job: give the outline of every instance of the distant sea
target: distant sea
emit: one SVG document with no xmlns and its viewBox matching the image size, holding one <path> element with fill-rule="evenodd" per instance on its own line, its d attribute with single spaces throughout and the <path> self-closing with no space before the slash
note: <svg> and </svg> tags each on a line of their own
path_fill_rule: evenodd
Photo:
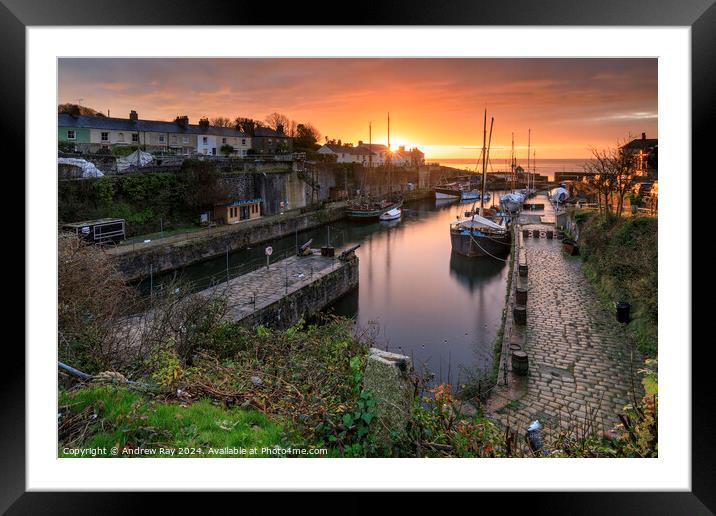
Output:
<svg viewBox="0 0 716 516">
<path fill-rule="evenodd" d="M 589 158 L 575 159 L 541 159 L 537 158 L 535 170 L 538 174 L 547 175 L 552 181 L 555 172 L 561 172 L 582 171 L 584 162 L 589 161 Z M 477 170 L 477 159 L 450 158 L 432 159 L 426 156 L 426 162 L 431 163 L 439 163 L 440 165 L 473 171 Z M 492 162 L 488 168 L 488 172 L 509 171 L 509 160 L 500 159 Z M 526 161 L 517 163 L 523 167 L 526 167 Z M 530 170 L 533 166 L 530 162 Z"/>
</svg>

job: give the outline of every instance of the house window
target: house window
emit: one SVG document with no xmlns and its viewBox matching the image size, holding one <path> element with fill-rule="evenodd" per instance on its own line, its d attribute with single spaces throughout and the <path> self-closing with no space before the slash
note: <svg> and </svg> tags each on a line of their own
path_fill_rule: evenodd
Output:
<svg viewBox="0 0 716 516">
<path fill-rule="evenodd" d="M 123 142 L 125 141 L 124 137 L 124 133 L 120 132 L 119 134 L 118 132 L 118 140 L 119 142 Z"/>
<path fill-rule="evenodd" d="M 226 144 L 227 142 L 227 138 L 222 138 L 222 144 Z"/>
<path fill-rule="evenodd" d="M 175 144 L 177 143 L 177 139 L 176 135 L 173 135 L 171 138 L 172 143 Z"/>
<path fill-rule="evenodd" d="M 182 142 L 185 144 L 188 144 L 189 142 L 189 137 L 187 136 L 183 136 Z"/>
<path fill-rule="evenodd" d="M 246 143 L 246 139 L 242 139 L 241 142 L 242 145 L 245 145 Z"/>
<path fill-rule="evenodd" d="M 159 143 L 165 143 L 165 135 L 159 135 Z"/>
<path fill-rule="evenodd" d="M 132 142 L 134 143 L 138 143 L 139 141 L 139 137 L 138 133 L 132 133 Z"/>
<path fill-rule="evenodd" d="M 68 130 L 67 133 L 67 139 L 70 140 L 75 140 L 76 138 L 76 134 L 74 130 Z"/>
<path fill-rule="evenodd" d="M 109 133 L 107 132 L 101 132 L 101 141 L 108 141 L 109 139 Z"/>
<path fill-rule="evenodd" d="M 208 144 L 208 136 L 207 138 L 206 136 L 202 138 L 202 141 L 204 145 Z"/>
</svg>

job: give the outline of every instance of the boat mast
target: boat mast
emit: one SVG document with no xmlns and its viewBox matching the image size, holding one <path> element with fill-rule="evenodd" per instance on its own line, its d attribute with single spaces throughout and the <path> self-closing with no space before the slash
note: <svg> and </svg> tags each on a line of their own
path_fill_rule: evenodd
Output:
<svg viewBox="0 0 716 516">
<path fill-rule="evenodd" d="M 372 122 L 369 122 L 369 169 L 372 169 Z"/>
<path fill-rule="evenodd" d="M 514 132 L 512 132 L 511 158 L 510 163 L 511 161 L 511 176 L 512 188 L 514 191 L 515 175 L 515 164 L 514 143 Z"/>
<path fill-rule="evenodd" d="M 486 161 L 486 143 L 487 139 L 486 116 L 486 108 L 484 112 L 483 133 L 483 137 L 482 160 L 482 169 L 483 189 L 480 193 L 480 215 L 484 217 L 484 210 L 483 212 L 484 204 L 484 189 L 485 183 Z"/>
<path fill-rule="evenodd" d="M 389 186 L 388 184 L 389 193 L 392 197 L 392 162 L 390 154 L 390 116 L 388 111 L 388 120 L 387 118 L 388 126 L 388 143 L 387 141 L 388 150 L 386 156 L 388 168 L 388 180 Z"/>
<path fill-rule="evenodd" d="M 481 195 L 481 215 L 484 216 L 484 210 L 483 212 L 484 202 L 484 194 L 486 187 L 486 166 L 483 170 L 483 183 Z M 486 163 L 489 162 L 489 155 L 491 144 L 492 133 L 494 121 L 494 117 L 491 117 L 491 122 L 488 142 L 487 151 L 486 150 L 487 155 L 485 161 Z"/>
<path fill-rule="evenodd" d="M 528 142 L 527 163 L 526 174 L 527 184 L 526 186 L 528 190 L 530 186 L 529 182 L 530 172 L 529 164 L 530 166 L 530 153 L 531 133 L 531 129 L 528 129 Z"/>
</svg>

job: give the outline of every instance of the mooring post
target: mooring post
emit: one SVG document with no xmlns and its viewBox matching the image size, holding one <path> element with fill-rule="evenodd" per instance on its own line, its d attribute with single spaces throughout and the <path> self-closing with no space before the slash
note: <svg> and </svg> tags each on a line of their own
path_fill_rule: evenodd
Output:
<svg viewBox="0 0 716 516">
<path fill-rule="evenodd" d="M 407 426 L 412 416 L 414 387 L 411 380 L 412 362 L 409 356 L 392 353 L 371 347 L 365 370 L 364 381 L 364 388 L 372 393 L 375 404 L 375 416 L 377 424 L 371 425 L 371 431 L 375 437 L 378 444 L 387 447 L 392 447 L 394 442 L 404 436 L 407 431 Z"/>
</svg>

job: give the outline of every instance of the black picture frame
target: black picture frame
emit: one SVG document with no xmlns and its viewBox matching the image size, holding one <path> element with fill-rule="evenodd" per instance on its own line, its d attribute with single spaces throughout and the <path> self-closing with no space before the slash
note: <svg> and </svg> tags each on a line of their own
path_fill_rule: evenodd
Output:
<svg viewBox="0 0 716 516">
<path fill-rule="evenodd" d="M 708 140 L 716 113 L 716 0 L 602 0 L 598 2 L 509 0 L 498 2 L 454 1 L 447 5 L 435 2 L 399 0 L 383 6 L 370 2 L 360 7 L 346 4 L 355 25 L 503 25 L 601 26 L 691 26 L 692 120 L 692 163 L 707 163 L 705 155 L 712 145 Z M 3 70 L 0 80 L 4 143 L 14 149 L 25 149 L 25 28 L 38 25 L 330 25 L 347 20 L 331 8 L 303 4 L 285 5 L 279 10 L 269 3 L 238 1 L 189 2 L 178 0 L 125 0 L 119 3 L 100 0 L 74 0 L 67 2 L 52 2 L 44 0 L 0 0 L 0 49 Z M 526 493 L 509 495 L 509 508 L 528 513 L 615 514 L 709 514 L 716 509 L 716 467 L 711 410 L 711 387 L 698 383 L 709 381 L 712 366 L 706 356 L 708 346 L 692 346 L 692 488 L 691 492 L 596 493 Z M 1 397 L 0 464 L 2 483 L 0 487 L 0 510 L 10 514 L 61 514 L 66 512 L 94 514 L 131 513 L 148 506 L 150 495 L 128 495 L 120 493 L 25 493 L 25 359 L 22 350 L 14 348 L 13 367 L 3 372 Z M 187 496 L 174 496 L 175 503 L 187 504 Z M 688 349 L 692 342 L 668 343 Z M 24 167 L 24 154 L 20 154 L 19 166 Z M 302 503 L 292 498 L 286 502 L 292 505 Z M 682 302 L 696 306 L 688 299 Z M 24 191 L 22 180 L 18 187 Z"/>
</svg>

